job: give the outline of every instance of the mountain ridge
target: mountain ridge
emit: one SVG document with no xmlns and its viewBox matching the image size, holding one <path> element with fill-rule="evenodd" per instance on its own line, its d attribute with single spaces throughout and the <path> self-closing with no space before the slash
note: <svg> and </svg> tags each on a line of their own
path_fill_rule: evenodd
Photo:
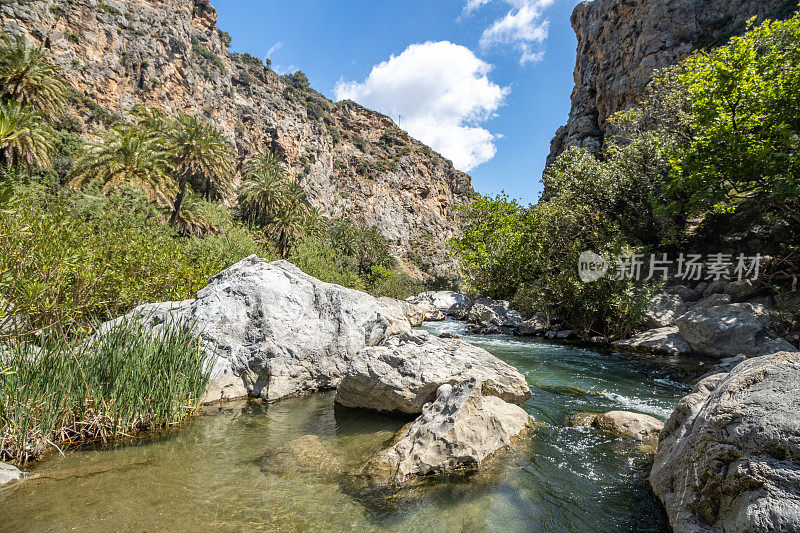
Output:
<svg viewBox="0 0 800 533">
<path fill-rule="evenodd" d="M 395 254 L 424 266 L 433 274 L 452 274 L 454 265 L 444 245 L 457 231 L 457 207 L 474 196 L 469 176 L 455 169 L 452 163 L 399 128 L 389 117 L 349 101 L 334 103 L 309 87 L 303 74 L 280 76 L 252 55 L 229 52 L 230 36 L 217 27 L 217 14 L 209 0 L 180 1 L 176 0 L 59 0 L 31 3 L 10 0 L 0 4 L 0 23 L 5 33 L 22 34 L 44 50 L 46 57 L 60 67 L 62 75 L 78 91 L 71 99 L 73 127 L 85 135 L 108 126 L 122 114 L 138 104 L 202 116 L 222 129 L 235 144 L 240 161 L 259 149 L 270 149 L 285 157 L 290 176 L 301 184 L 309 202 L 325 216 L 348 218 L 360 225 L 374 226 L 392 242 Z"/>
</svg>

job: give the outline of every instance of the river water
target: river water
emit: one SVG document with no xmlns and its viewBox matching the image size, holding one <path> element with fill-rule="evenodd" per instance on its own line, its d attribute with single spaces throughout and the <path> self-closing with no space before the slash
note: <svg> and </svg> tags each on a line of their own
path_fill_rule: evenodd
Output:
<svg viewBox="0 0 800 533">
<path fill-rule="evenodd" d="M 572 412 L 601 412 L 616 409 L 637 411 L 665 419 L 688 388 L 687 383 L 704 369 L 703 363 L 675 358 L 632 356 L 504 336 L 467 335 L 461 322 L 426 323 L 429 332 L 454 332 L 518 368 L 525 375 L 534 395 L 523 405 L 542 424 L 527 441 L 513 451 L 498 456 L 486 470 L 431 479 L 394 492 L 366 488 L 354 474 L 369 455 L 381 449 L 406 420 L 334 407 L 333 391 L 266 405 L 251 401 L 230 405 L 193 419 L 179 429 L 120 444 L 77 449 L 47 459 L 30 470 L 39 476 L 0 494 L 0 531 L 208 531 L 308 530 L 341 531 L 573 531 L 577 532 L 666 531 L 666 518 L 648 490 L 646 480 L 652 456 L 638 445 L 588 428 L 564 427 L 565 418 Z"/>
</svg>

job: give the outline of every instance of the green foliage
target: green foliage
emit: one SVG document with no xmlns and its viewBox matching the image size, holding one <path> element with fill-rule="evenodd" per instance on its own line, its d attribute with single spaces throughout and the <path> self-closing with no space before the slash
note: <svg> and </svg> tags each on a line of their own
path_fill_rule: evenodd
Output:
<svg viewBox="0 0 800 533">
<path fill-rule="evenodd" d="M 104 2 L 100 2 L 98 5 L 99 9 L 111 15 L 117 16 L 121 16 L 122 12 L 118 9 Z"/>
<path fill-rule="evenodd" d="M 38 457 L 49 449 L 83 441 L 108 440 L 122 434 L 127 435 L 138 430 L 175 424 L 196 410 L 209 378 L 204 354 L 192 332 L 180 324 L 168 323 L 156 334 L 133 321 L 124 320 L 105 330 L 101 337 L 77 344 L 61 336 L 51 336 L 45 339 L 40 350 L 26 344 L 3 344 L 0 348 L 5 355 L 4 364 L 10 365 L 9 372 L 0 376 L 0 460 L 23 464 Z"/>
<path fill-rule="evenodd" d="M 30 173 L 33 167 L 45 167 L 50 165 L 50 154 L 54 151 L 56 140 L 56 133 L 50 124 L 46 121 L 44 112 L 33 110 L 30 106 L 21 104 L 15 101 L 0 101 L 0 156 L 5 164 L 12 166 L 25 166 Z"/>
<path fill-rule="evenodd" d="M 216 67 L 223 75 L 226 71 L 223 60 L 218 55 L 201 43 L 199 39 L 196 35 L 192 35 L 191 39 L 192 45 L 192 49 L 196 55 L 201 57 Z"/>
<path fill-rule="evenodd" d="M 0 40 L 0 99 L 14 101 L 51 116 L 61 113 L 67 97 L 67 85 L 57 77 L 58 68 L 46 62 L 42 56 L 41 50 L 31 44 L 22 35 L 12 38 L 4 34 Z"/>
<path fill-rule="evenodd" d="M 257 242 L 252 233 L 236 225 L 223 235 L 208 238 L 180 238 L 166 222 L 164 213 L 137 188 L 122 187 L 105 195 L 95 186 L 68 196 L 50 194 L 41 186 L 33 184 L 6 191 L 0 214 L 0 292 L 13 307 L 14 313 L 28 317 L 21 331 L 6 331 L 5 336 L 26 336 L 56 327 L 68 332 L 81 330 L 94 320 L 105 320 L 122 314 L 142 302 L 186 299 L 204 286 L 213 275 L 250 254 L 271 257 L 271 252 Z M 1 324 L 13 323 L 12 313 L 5 313 L 0 319 Z"/>
<path fill-rule="evenodd" d="M 303 72 L 299 70 L 293 73 L 282 75 L 281 78 L 287 85 L 299 91 L 307 91 L 310 87 L 309 81 L 307 77 Z"/>
</svg>

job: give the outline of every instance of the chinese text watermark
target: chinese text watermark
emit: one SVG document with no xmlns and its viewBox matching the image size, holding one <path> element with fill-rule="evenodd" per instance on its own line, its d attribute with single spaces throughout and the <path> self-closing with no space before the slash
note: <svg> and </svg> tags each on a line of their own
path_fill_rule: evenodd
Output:
<svg viewBox="0 0 800 533">
<path fill-rule="evenodd" d="M 584 282 L 594 282 L 606 276 L 613 279 L 645 281 L 656 280 L 679 279 L 687 281 L 750 280 L 758 280 L 762 257 L 760 253 L 750 257 L 742 253 L 737 255 L 724 253 L 696 254 L 687 254 L 681 253 L 671 259 L 666 253 L 658 254 L 620 254 L 611 262 L 591 251 L 585 251 L 579 256 L 578 267 L 579 278 Z"/>
</svg>

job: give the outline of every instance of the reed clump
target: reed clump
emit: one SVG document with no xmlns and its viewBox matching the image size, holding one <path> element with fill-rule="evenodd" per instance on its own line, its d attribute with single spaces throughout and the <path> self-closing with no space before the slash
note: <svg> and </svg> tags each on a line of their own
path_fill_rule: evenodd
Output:
<svg viewBox="0 0 800 533">
<path fill-rule="evenodd" d="M 65 336 L 52 336 L 43 341 L 41 347 L 21 343 L 0 345 L 0 444 L 0 461 L 24 464 L 51 450 L 59 450 L 66 446 L 93 441 L 105 442 L 116 437 L 127 436 L 142 430 L 176 424 L 196 412 L 209 378 L 209 366 L 193 330 L 177 323 L 166 323 L 156 332 L 132 320 L 124 319 L 91 339 L 80 342 L 71 341 Z"/>
</svg>

